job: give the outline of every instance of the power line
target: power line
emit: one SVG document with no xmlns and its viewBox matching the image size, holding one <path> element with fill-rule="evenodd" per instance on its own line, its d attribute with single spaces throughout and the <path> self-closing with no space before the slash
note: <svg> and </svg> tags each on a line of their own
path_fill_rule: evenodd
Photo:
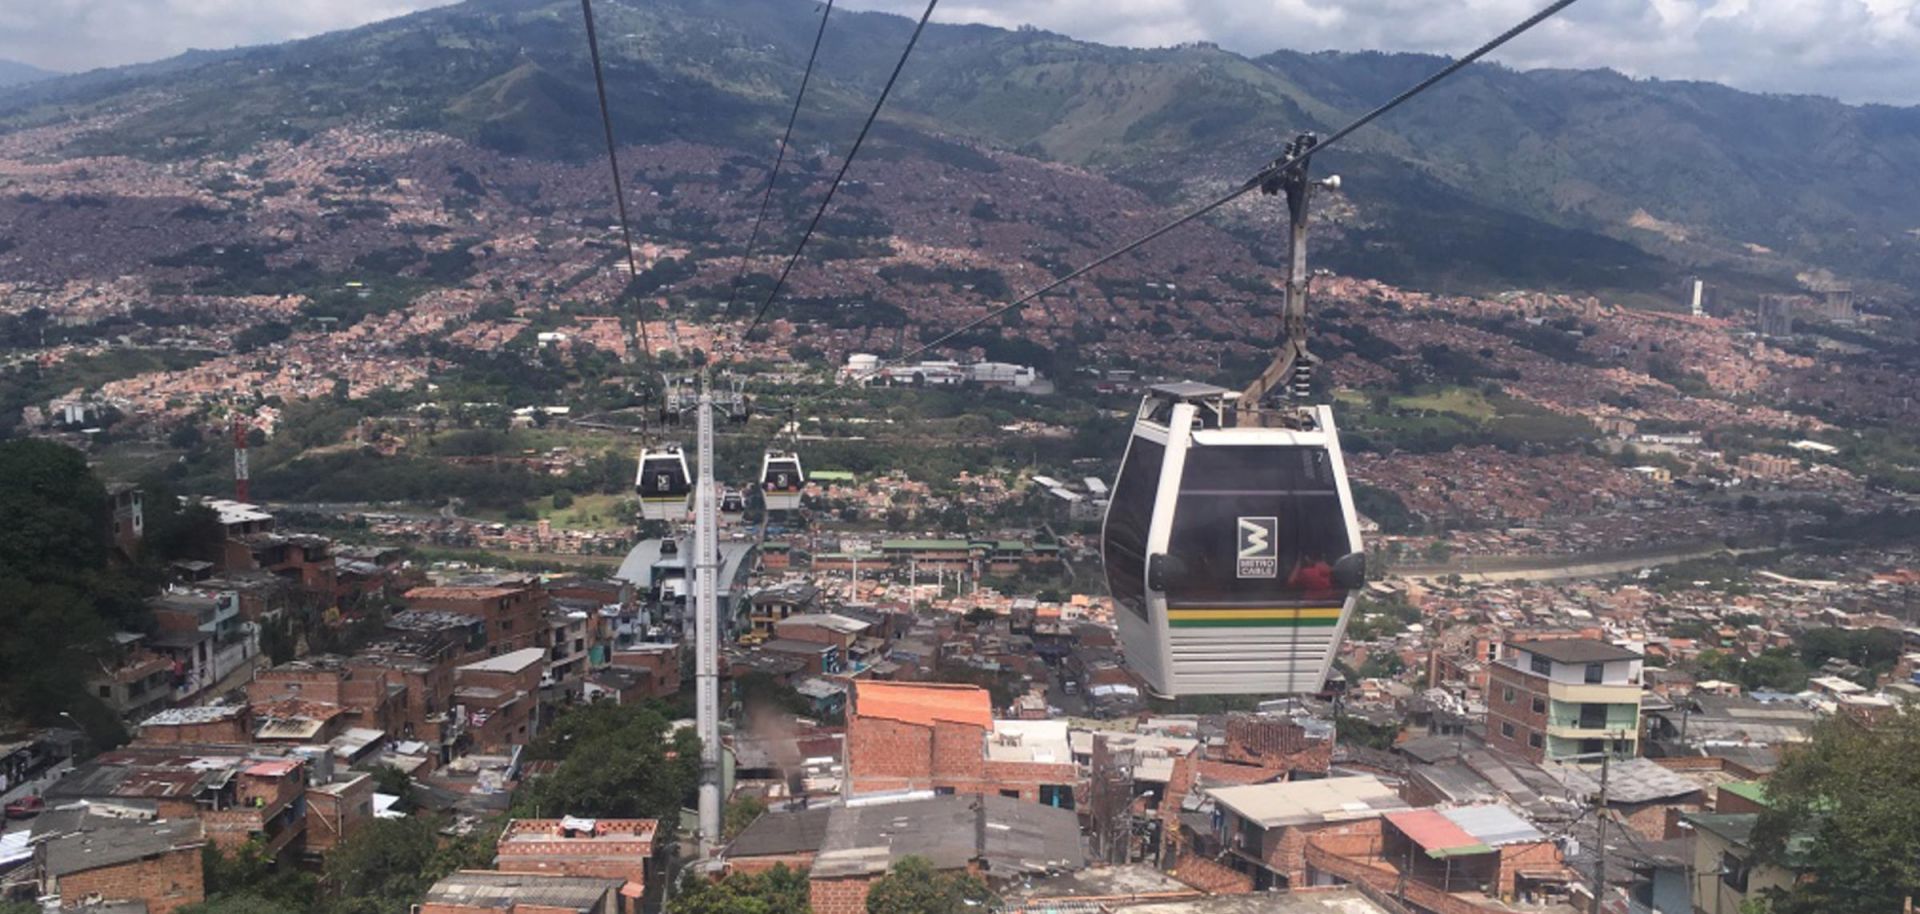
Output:
<svg viewBox="0 0 1920 914">
<path fill-rule="evenodd" d="M 741 336 L 742 342 L 761 324 L 831 203 L 849 168 L 881 111 L 937 5 L 938 0 L 929 0 L 928 4 L 890 76 L 822 201 L 795 250 L 752 320 Z"/>
<path fill-rule="evenodd" d="M 1047 283 L 904 354 L 888 361 L 901 362 L 926 352 L 1012 311 L 1233 201 L 1262 186 L 1313 154 L 1318 153 L 1566 8 L 1577 0 L 1557 0 L 1547 7 L 1350 123 L 1309 149 L 1274 161 L 1239 187 Z M 868 377 L 879 371 L 877 366 Z"/>
<path fill-rule="evenodd" d="M 600 113 L 626 257 L 630 270 L 628 288 L 639 278 L 639 273 L 621 177 L 597 37 L 591 0 L 581 0 L 581 4 L 597 93 Z M 651 357 L 651 347 L 646 326 L 644 309 L 636 307 L 636 318 L 644 357 Z"/>
<path fill-rule="evenodd" d="M 738 297 L 739 289 L 751 255 L 761 233 L 773 190 L 783 164 L 801 105 L 806 93 L 833 6 L 834 0 L 827 0 L 820 24 L 814 40 L 782 139 L 746 246 L 741 256 L 739 267 L 731 283 L 729 300 L 723 314 L 730 312 Z"/>
</svg>

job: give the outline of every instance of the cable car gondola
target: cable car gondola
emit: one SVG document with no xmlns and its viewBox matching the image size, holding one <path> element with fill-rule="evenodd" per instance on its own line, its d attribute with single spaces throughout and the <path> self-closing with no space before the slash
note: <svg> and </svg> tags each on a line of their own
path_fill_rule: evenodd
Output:
<svg viewBox="0 0 1920 914">
<path fill-rule="evenodd" d="M 760 479 L 767 510 L 774 511 L 792 511 L 799 509 L 806 478 L 798 455 L 791 452 L 768 451 L 765 455 Z"/>
<path fill-rule="evenodd" d="M 743 493 L 736 489 L 729 487 L 722 490 L 718 505 L 718 509 L 721 519 L 728 523 L 737 523 L 743 518 L 746 505 Z"/>
<path fill-rule="evenodd" d="M 648 520 L 684 520 L 689 508 L 692 484 L 684 454 L 678 445 L 668 445 L 660 449 L 643 451 L 638 466 L 635 487 L 640 500 L 642 517 Z"/>
<path fill-rule="evenodd" d="M 1293 407 L 1257 416 L 1237 405 L 1238 395 L 1211 385 L 1188 382 L 1153 387 L 1144 399 L 1112 495 L 1103 530 L 1103 554 L 1128 662 L 1160 696 L 1318 692 L 1331 665 L 1364 578 L 1364 555 L 1332 412 L 1327 406 Z"/>
</svg>

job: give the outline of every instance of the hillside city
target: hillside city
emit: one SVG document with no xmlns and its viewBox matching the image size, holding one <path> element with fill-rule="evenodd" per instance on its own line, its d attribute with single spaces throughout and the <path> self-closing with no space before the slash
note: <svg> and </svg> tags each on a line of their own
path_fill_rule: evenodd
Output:
<svg viewBox="0 0 1920 914">
<path fill-rule="evenodd" d="M 1313 163 L 1353 174 L 1314 193 L 1311 402 L 1338 417 L 1341 487 L 1366 563 L 1331 625 L 1332 665 L 1310 691 L 1168 695 L 1129 644 L 1129 597 L 1107 566 L 1124 455 L 1155 398 L 1190 381 L 1241 391 L 1285 343 L 1287 199 L 1251 193 L 991 322 L 989 310 L 1143 235 L 1194 204 L 1197 182 L 1234 185 L 1272 156 L 1270 135 L 1176 158 L 1156 132 L 1109 159 L 929 117 L 931 87 L 838 180 L 842 131 L 799 137 L 776 180 L 767 118 L 742 143 L 676 115 L 617 145 L 623 211 L 598 152 L 533 146 L 506 115 L 463 133 L 477 106 L 590 119 L 593 83 L 551 76 L 550 35 L 531 26 L 508 71 L 451 104 L 446 124 L 329 97 L 328 42 L 414 40 L 406 18 L 345 35 L 32 83 L 0 111 L 0 596 L 0 914 L 948 914 L 1788 914 L 1912 910 L 1920 834 L 1911 752 L 1920 749 L 1920 329 L 1905 260 L 1670 222 L 1642 208 L 1607 232 L 1477 203 L 1387 160 L 1398 139 Z M 615 63 L 687 43 L 662 80 L 715 71 L 687 0 L 644 12 L 608 3 Z M 641 457 L 675 445 L 697 463 L 695 390 L 718 400 L 710 490 L 646 517 Z M 702 584 L 716 599 L 719 769 L 703 772 L 696 643 Z M 477 1 L 433 44 L 451 81 L 502 32 Z M 261 126 L 244 138 L 179 75 L 203 66 Z M 797 509 L 775 507 L 762 458 L 789 450 L 806 466 Z M 1059 37 L 970 26 L 1026 54 L 1118 55 Z M 713 580 L 700 581 L 695 503 L 720 501 Z M 1113 87 L 1218 47 L 1184 47 L 1113 67 Z M 830 181 L 840 194 L 803 257 L 790 249 Z M 1562 246 L 1583 266 L 1492 272 L 1478 257 L 1553 260 Z M 718 780 L 722 833 L 702 834 L 698 794 Z M 717 122 L 745 110 L 722 79 L 702 98 Z M 743 81 L 798 79 L 741 51 Z M 1394 194 L 1460 213 L 1409 222 Z M 546 28 L 580 43 L 578 11 L 562 4 Z M 749 27 L 715 12 L 720 44 Z M 871 94 L 837 70 L 830 92 Z"/>
</svg>

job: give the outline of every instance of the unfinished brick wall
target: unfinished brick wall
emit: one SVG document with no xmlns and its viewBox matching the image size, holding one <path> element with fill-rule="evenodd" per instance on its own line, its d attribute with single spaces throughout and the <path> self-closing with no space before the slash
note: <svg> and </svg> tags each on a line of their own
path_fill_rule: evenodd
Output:
<svg viewBox="0 0 1920 914">
<path fill-rule="evenodd" d="M 140 900 L 146 903 L 150 914 L 170 914 L 178 908 L 199 903 L 205 899 L 200 848 L 193 846 L 123 864 L 70 873 L 57 879 L 63 906 L 75 907 L 93 896 L 104 900 Z"/>
<path fill-rule="evenodd" d="M 140 727 L 136 745 L 198 744 L 243 745 L 253 743 L 251 715 L 244 711 L 212 721 L 173 725 L 152 725 Z"/>
<path fill-rule="evenodd" d="M 1509 845 L 1499 848 L 1496 893 L 1503 898 L 1512 898 L 1515 892 L 1517 874 L 1523 871 L 1538 873 L 1563 868 L 1564 861 L 1558 848 L 1548 840 L 1530 843 Z"/>
<path fill-rule="evenodd" d="M 885 719 L 858 718 L 850 722 L 847 733 L 847 761 L 853 792 L 858 793 L 906 789 L 929 789 L 933 784 L 933 731 L 929 728 Z"/>
<path fill-rule="evenodd" d="M 1182 853 L 1177 859 L 1169 874 L 1180 881 L 1206 892 L 1219 895 L 1245 894 L 1253 892 L 1253 880 L 1251 874 L 1241 873 L 1224 864 L 1190 853 Z"/>
<path fill-rule="evenodd" d="M 816 877 L 810 880 L 809 888 L 811 914 L 866 914 L 866 900 L 872 886 L 872 877 L 849 877 L 826 879 Z"/>
<path fill-rule="evenodd" d="M 1226 744 L 1223 760 L 1294 772 L 1325 775 L 1332 765 L 1332 740 L 1311 737 L 1303 726 L 1291 719 L 1269 715 L 1237 714 L 1227 720 Z"/>
</svg>

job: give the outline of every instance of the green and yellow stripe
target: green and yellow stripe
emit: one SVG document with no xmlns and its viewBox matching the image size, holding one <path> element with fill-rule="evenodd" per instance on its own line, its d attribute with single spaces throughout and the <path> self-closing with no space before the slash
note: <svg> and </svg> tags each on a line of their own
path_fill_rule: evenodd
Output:
<svg viewBox="0 0 1920 914">
<path fill-rule="evenodd" d="M 1200 607 L 1172 608 L 1168 610 L 1169 627 L 1182 628 L 1225 627 L 1331 627 L 1338 624 L 1343 606 L 1281 608 L 1247 607 L 1213 608 Z"/>
</svg>

